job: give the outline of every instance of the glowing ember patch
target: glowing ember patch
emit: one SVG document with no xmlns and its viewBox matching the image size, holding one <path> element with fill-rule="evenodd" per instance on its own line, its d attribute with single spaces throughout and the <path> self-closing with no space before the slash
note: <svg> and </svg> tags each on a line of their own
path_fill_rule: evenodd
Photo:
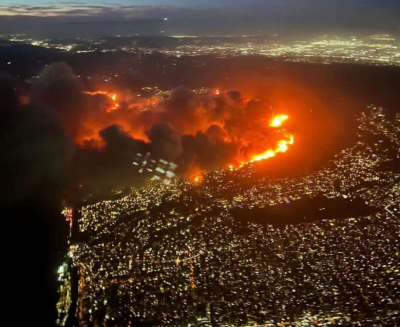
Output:
<svg viewBox="0 0 400 327">
<path fill-rule="evenodd" d="M 270 123 L 270 126 L 273 127 L 280 127 L 284 121 L 288 119 L 289 117 L 286 115 L 277 115 L 279 116 L 275 116 Z"/>
<path fill-rule="evenodd" d="M 195 185 L 201 184 L 203 182 L 204 176 L 201 174 L 197 174 L 199 175 L 189 177 L 189 180 L 191 180 L 191 182 Z"/>
<path fill-rule="evenodd" d="M 111 112 L 117 110 L 119 107 L 120 106 L 118 102 L 117 104 L 117 95 L 115 94 L 104 91 L 98 91 L 94 92 L 84 92 L 84 94 L 93 95 L 91 96 L 100 95 L 104 95 L 108 97 L 108 98 L 112 100 L 113 104 L 112 103 L 108 109 L 107 107 L 107 112 Z"/>
</svg>

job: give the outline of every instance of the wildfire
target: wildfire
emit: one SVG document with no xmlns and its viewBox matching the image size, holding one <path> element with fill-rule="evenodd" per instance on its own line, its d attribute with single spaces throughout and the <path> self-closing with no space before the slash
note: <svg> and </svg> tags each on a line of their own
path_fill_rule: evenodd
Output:
<svg viewBox="0 0 400 327">
<path fill-rule="evenodd" d="M 250 162 L 254 162 L 263 160 L 268 159 L 274 157 L 278 153 L 283 153 L 287 151 L 290 145 L 294 144 L 294 137 L 293 135 L 288 133 L 285 139 L 281 140 L 279 140 L 275 149 L 270 149 L 261 154 L 260 154 L 253 156 Z M 271 128 L 272 127 L 280 127 L 283 122 L 289 118 L 289 116 L 287 115 L 279 115 L 274 117 L 273 117 L 270 123 Z"/>
<path fill-rule="evenodd" d="M 272 127 L 280 127 L 284 121 L 285 121 L 289 118 L 288 115 L 277 115 L 279 116 L 275 116 L 271 121 L 269 126 Z"/>
<path fill-rule="evenodd" d="M 96 91 L 94 92 L 83 92 L 86 94 L 94 96 L 99 95 L 104 95 L 108 97 L 112 102 L 112 103 L 110 106 L 107 110 L 107 112 L 111 112 L 117 110 L 119 107 L 120 106 L 118 102 L 117 101 L 117 94 L 112 93 L 105 91 Z"/>
<path fill-rule="evenodd" d="M 171 94 L 171 99 L 152 98 L 148 99 L 133 100 L 122 93 L 117 94 L 101 90 L 97 91 L 84 93 L 91 96 L 99 96 L 99 104 L 107 107 L 92 119 L 87 118 L 80 134 L 74 137 L 77 142 L 100 150 L 106 144 L 100 131 L 112 125 L 118 125 L 136 141 L 140 140 L 150 146 L 153 141 L 148 138 L 148 133 L 156 123 L 169 123 L 178 134 L 195 136 L 198 132 L 200 136 L 209 138 L 210 142 L 206 146 L 216 151 L 222 147 L 237 148 L 224 162 L 227 169 L 233 171 L 247 164 L 273 158 L 279 153 L 286 153 L 294 142 L 294 135 L 290 134 L 283 126 L 290 117 L 286 114 L 277 114 L 270 119 L 266 118 L 266 110 L 250 111 L 249 101 L 253 101 L 256 105 L 265 106 L 258 100 L 249 100 L 243 97 L 238 98 L 236 93 L 233 95 L 220 89 L 214 89 L 206 94 L 197 95 L 187 90 L 179 90 Z M 204 166 L 194 163 L 185 174 L 194 185 L 200 185 L 204 179 Z M 194 110 L 183 110 L 186 115 L 181 115 L 172 109 L 177 105 L 186 106 L 185 102 L 180 97 L 191 99 L 193 97 L 197 97 L 195 103 L 199 103 L 199 107 Z M 229 118 L 235 115 L 239 107 L 240 119 L 251 120 L 251 124 L 240 124 L 231 129 Z M 126 110 L 114 114 L 108 115 L 121 107 L 119 95 L 123 95 L 123 101 L 126 105 Z M 214 106 L 208 106 L 208 100 L 218 98 Z M 271 129 L 275 129 L 272 144 L 269 138 Z M 148 115 L 142 117 L 142 111 L 148 111 Z M 99 105 L 95 100 L 92 105 Z M 229 101 L 229 97 L 233 97 L 233 101 Z M 220 112 L 227 113 L 221 116 Z M 196 142 L 201 141 L 200 137 Z"/>
<path fill-rule="evenodd" d="M 260 161 L 266 159 L 272 158 L 273 157 L 278 153 L 283 153 L 287 151 L 289 147 L 290 144 L 291 146 L 294 142 L 294 136 L 289 134 L 287 139 L 281 140 L 278 142 L 277 147 L 273 150 L 271 149 L 261 154 L 254 156 L 250 162 Z"/>
<path fill-rule="evenodd" d="M 232 171 L 242 168 L 246 164 L 260 161 L 268 159 L 275 157 L 279 153 L 283 153 L 287 152 L 290 146 L 294 144 L 294 135 L 291 134 L 283 130 L 284 136 L 285 134 L 284 138 L 278 141 L 276 147 L 272 149 L 269 149 L 262 153 L 252 156 L 250 160 L 241 162 L 238 166 L 230 165 L 229 164 L 227 168 Z M 283 121 L 287 120 L 290 117 L 286 115 L 279 115 L 272 118 L 269 125 L 272 127 L 280 127 Z M 203 175 L 198 173 L 191 176 L 190 179 L 194 185 L 202 183 L 203 179 Z"/>
<path fill-rule="evenodd" d="M 261 154 L 253 156 L 253 157 L 250 162 L 260 161 L 266 159 L 272 158 L 273 157 L 278 153 L 283 153 L 287 151 L 290 144 L 291 146 L 294 142 L 294 136 L 291 134 L 287 134 L 286 139 L 285 139 L 278 141 L 277 145 L 275 149 L 270 149 Z M 279 115 L 274 117 L 273 117 L 270 123 L 271 128 L 272 127 L 280 127 L 282 123 L 288 119 L 290 117 L 287 115 Z"/>
</svg>

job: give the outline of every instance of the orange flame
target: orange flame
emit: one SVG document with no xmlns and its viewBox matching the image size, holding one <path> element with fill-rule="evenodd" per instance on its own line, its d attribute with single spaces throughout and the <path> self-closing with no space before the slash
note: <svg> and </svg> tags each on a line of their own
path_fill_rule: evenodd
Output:
<svg viewBox="0 0 400 327">
<path fill-rule="evenodd" d="M 253 156 L 250 162 L 254 162 L 263 160 L 268 159 L 274 157 L 278 153 L 282 153 L 286 152 L 289 148 L 290 145 L 294 144 L 294 135 L 290 134 L 287 134 L 286 139 L 285 139 L 278 141 L 277 145 L 275 149 L 270 149 L 261 154 L 260 154 Z M 272 127 L 280 127 L 282 123 L 283 122 L 289 118 L 289 116 L 287 115 L 279 115 L 274 117 L 273 117 L 270 123 L 271 128 Z"/>
<path fill-rule="evenodd" d="M 279 140 L 277 145 L 275 149 L 269 149 L 266 151 L 260 154 L 258 154 L 252 157 L 252 158 L 249 162 L 261 161 L 262 160 L 273 158 L 278 153 L 282 153 L 286 152 L 289 148 L 290 145 L 294 144 L 294 135 L 288 133 L 287 135 L 286 133 L 286 138 L 282 140 Z M 289 119 L 289 115 L 279 115 L 274 117 L 273 117 L 269 125 L 269 126 L 274 127 L 280 127 L 285 120 Z"/>
<path fill-rule="evenodd" d="M 263 153 L 255 156 L 252 158 L 250 162 L 260 161 L 266 159 L 272 158 L 273 157 L 278 153 L 283 153 L 287 151 L 289 147 L 290 144 L 291 146 L 294 142 L 294 136 L 290 134 L 288 139 L 280 140 L 277 145 L 277 146 L 274 150 L 270 149 Z"/>
<path fill-rule="evenodd" d="M 290 117 L 287 115 L 277 115 L 279 116 L 275 116 L 271 121 L 269 126 L 272 127 L 280 127 L 284 121 L 288 119 Z"/>
<path fill-rule="evenodd" d="M 93 92 L 84 92 L 84 94 L 93 95 L 91 96 L 100 95 L 104 95 L 111 99 L 113 103 L 107 110 L 107 112 L 111 112 L 117 110 L 119 107 L 120 106 L 118 102 L 117 101 L 117 94 L 112 93 L 105 91 L 97 91 Z"/>
</svg>

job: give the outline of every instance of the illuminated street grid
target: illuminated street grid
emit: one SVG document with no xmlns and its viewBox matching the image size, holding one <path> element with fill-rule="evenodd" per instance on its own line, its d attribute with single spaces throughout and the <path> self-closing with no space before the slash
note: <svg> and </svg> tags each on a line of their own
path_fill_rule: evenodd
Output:
<svg viewBox="0 0 400 327">
<path fill-rule="evenodd" d="M 318 172 L 297 178 L 255 178 L 256 166 L 247 165 L 239 169 L 225 169 L 208 173 L 198 182 L 174 179 L 167 185 L 154 182 L 117 201 L 106 201 L 83 207 L 79 219 L 79 232 L 69 251 L 71 266 L 77 268 L 79 277 L 76 315 L 81 326 L 136 326 L 142 323 L 151 326 L 173 326 L 204 325 L 221 326 L 260 325 L 277 326 L 283 324 L 298 326 L 327 326 L 337 323 L 343 326 L 393 326 L 400 323 L 400 265 L 399 174 L 386 166 L 398 160 L 400 115 L 390 120 L 382 108 L 371 106 L 359 116 L 359 139 L 356 145 L 339 153 L 334 160 Z M 283 228 L 236 221 L 232 215 L 232 208 L 260 208 L 290 202 L 308 196 L 314 197 L 320 194 L 332 199 L 347 199 L 362 198 L 368 206 L 377 208 L 377 213 L 368 216 L 340 219 L 330 219 L 287 226 Z M 64 303 L 59 305 L 60 325 L 64 324 L 69 305 L 63 295 Z M 63 279 L 61 290 L 69 290 Z M 251 179 L 251 187 L 244 186 Z"/>
<path fill-rule="evenodd" d="M 16 35 L 8 39 L 14 42 L 22 42 L 41 47 L 52 48 L 74 53 L 85 53 L 98 51 L 103 52 L 113 52 L 117 50 L 121 50 L 132 53 L 148 54 L 159 53 L 169 56 L 179 57 L 184 56 L 196 56 L 211 55 L 223 58 L 235 56 L 252 55 L 257 55 L 297 62 L 322 63 L 326 64 L 335 63 L 356 63 L 380 65 L 400 65 L 400 42 L 397 36 L 385 34 L 377 34 L 368 36 L 351 36 L 347 37 L 327 35 L 308 39 L 299 39 L 292 41 L 285 40 L 278 35 L 262 38 L 255 38 L 247 36 L 238 37 L 189 37 L 175 36 L 174 39 L 185 41 L 189 39 L 193 41 L 188 44 L 158 47 L 150 47 L 131 45 L 137 43 L 132 40 L 125 45 L 119 45 L 109 44 L 108 38 L 77 39 L 75 43 L 68 44 L 61 40 L 60 41 L 48 39 L 39 40 L 27 38 L 23 35 Z"/>
<path fill-rule="evenodd" d="M 266 44 L 250 43 L 237 44 L 223 43 L 212 46 L 194 46 L 192 45 L 179 47 L 176 49 L 167 50 L 161 51 L 166 54 L 177 56 L 187 55 L 191 56 L 204 55 L 215 55 L 220 57 L 224 57 L 246 55 L 259 55 L 284 59 L 288 61 L 300 62 L 321 63 L 327 64 L 334 63 L 357 63 L 383 65 L 400 65 L 400 43 L 396 39 L 386 35 L 373 35 L 368 38 L 352 37 L 348 38 L 340 37 L 330 37 L 326 36 L 317 40 L 307 41 L 297 41 L 289 43 L 282 43 L 278 41 L 265 43 Z"/>
</svg>

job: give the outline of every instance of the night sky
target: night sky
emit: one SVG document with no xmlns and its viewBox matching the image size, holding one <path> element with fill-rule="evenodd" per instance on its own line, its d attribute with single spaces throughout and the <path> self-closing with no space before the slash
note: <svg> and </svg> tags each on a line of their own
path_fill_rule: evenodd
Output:
<svg viewBox="0 0 400 327">
<path fill-rule="evenodd" d="M 357 32 L 364 29 L 370 32 L 397 32 L 400 27 L 400 1 L 394 0 L 248 0 L 147 0 L 111 0 L 104 2 L 93 0 L 59 2 L 38 0 L 6 0 L 0 7 L 0 31 L 4 34 L 23 34 L 39 38 L 100 36 L 109 35 L 129 35 L 133 34 L 146 35 L 226 35 L 295 32 L 301 31 L 327 33 L 335 31 Z M 73 22 L 81 25 L 70 26 Z M 53 24 L 49 30 L 47 23 Z M 141 21 L 140 27 L 136 22 Z"/>
<path fill-rule="evenodd" d="M 94 0 L 88 0 L 84 1 L 78 1 L 82 3 L 93 4 L 113 4 L 117 6 L 121 5 L 144 6 L 152 5 L 153 6 L 163 6 L 167 5 L 176 6 L 197 6 L 201 5 L 208 6 L 213 6 L 236 5 L 251 4 L 255 4 L 259 3 L 262 4 L 268 2 L 272 2 L 275 0 L 248 0 L 244 1 L 240 0 L 219 0 L 217 1 L 209 0 L 151 0 L 147 1 L 143 0 L 111 0 L 103 2 Z M 23 1 L 15 0 L 9 0 L 4 2 L 7 4 L 20 4 L 22 3 L 26 5 L 46 5 L 59 4 L 60 2 L 51 1 L 35 0 L 27 0 Z M 75 1 L 65 1 L 61 3 L 70 3 Z"/>
<path fill-rule="evenodd" d="M 362 16 L 365 12 L 374 11 L 379 15 L 383 12 L 387 14 L 392 10 L 400 8 L 400 3 L 396 0 L 244 0 L 157 0 L 111 0 L 102 2 L 95 0 L 73 1 L 65 1 L 61 2 L 41 0 L 6 0 L 0 7 L 0 15 L 26 15 L 43 16 L 64 15 L 66 14 L 74 16 L 97 14 L 111 11 L 116 12 L 123 12 L 124 15 L 130 15 L 134 11 L 140 16 L 148 16 L 150 11 L 172 11 L 178 15 L 188 9 L 200 11 L 210 9 L 232 12 L 236 10 L 244 10 L 244 13 L 256 14 L 260 10 L 274 10 L 278 9 L 281 13 L 290 12 L 294 10 L 301 12 L 305 10 L 316 12 L 316 10 L 326 11 L 333 10 L 330 14 L 335 14 L 335 11 L 340 11 L 344 14 L 346 10 L 356 9 L 361 10 L 357 13 Z"/>
</svg>

